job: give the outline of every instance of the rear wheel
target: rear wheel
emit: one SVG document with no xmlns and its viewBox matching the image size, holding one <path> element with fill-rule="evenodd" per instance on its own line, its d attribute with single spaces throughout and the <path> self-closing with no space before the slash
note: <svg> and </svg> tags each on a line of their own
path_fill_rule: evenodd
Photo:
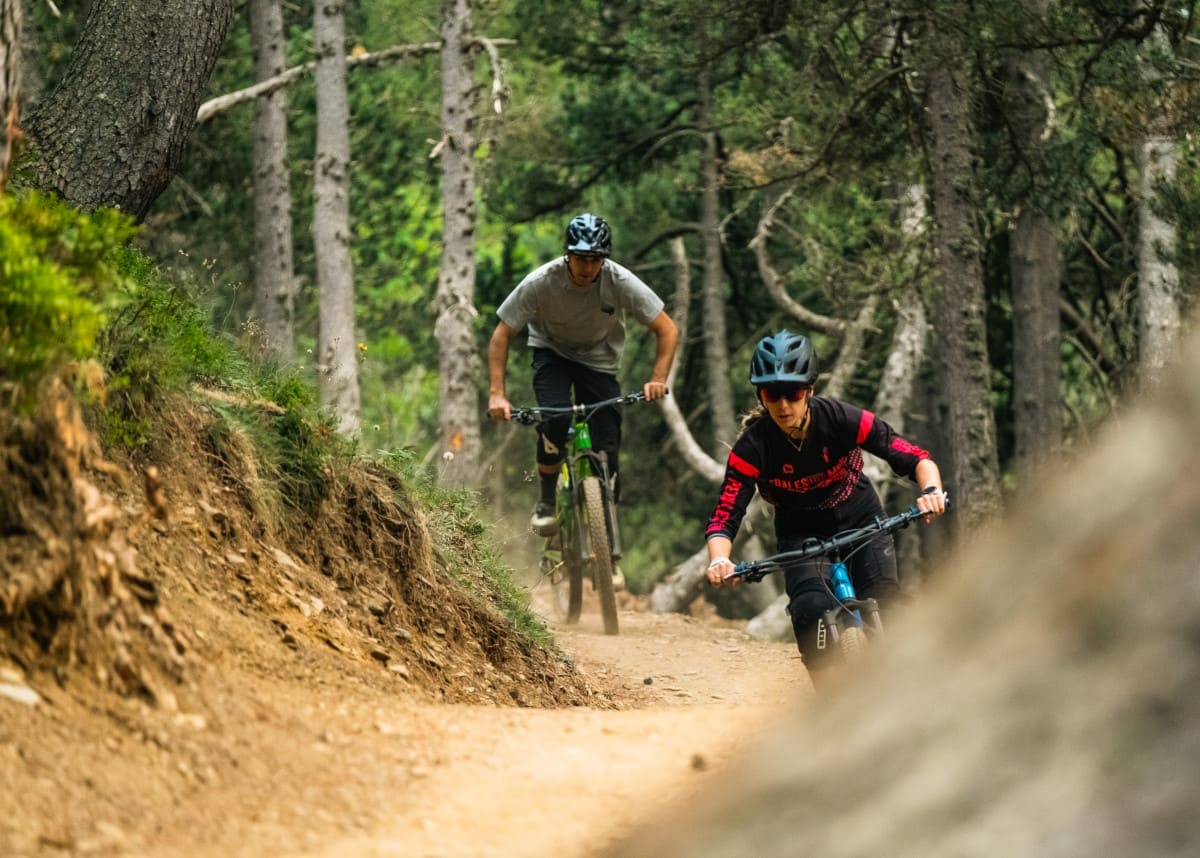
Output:
<svg viewBox="0 0 1200 858">
<path fill-rule="evenodd" d="M 616 635 L 619 631 L 611 552 L 607 529 L 607 520 L 599 478 L 592 476 L 583 481 L 586 526 L 589 534 L 595 589 L 598 595 L 606 634 Z"/>
<path fill-rule="evenodd" d="M 581 521 L 571 521 L 569 526 L 562 528 L 564 522 L 560 522 L 560 536 L 562 548 L 562 565 L 554 587 L 555 598 L 559 613 L 566 623 L 571 624 L 578 622 L 581 614 L 584 564 L 580 542 L 581 536 Z"/>
</svg>

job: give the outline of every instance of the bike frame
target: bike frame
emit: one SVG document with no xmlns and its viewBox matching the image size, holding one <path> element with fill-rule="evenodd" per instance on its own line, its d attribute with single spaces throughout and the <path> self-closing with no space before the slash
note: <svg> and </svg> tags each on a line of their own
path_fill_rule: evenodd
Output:
<svg viewBox="0 0 1200 858">
<path fill-rule="evenodd" d="M 618 634 L 619 626 L 613 575 L 622 552 L 606 452 L 593 449 L 588 419 L 600 409 L 646 400 L 640 391 L 595 403 L 566 406 L 514 409 L 510 415 L 520 423 L 531 424 L 555 416 L 569 416 L 571 420 L 556 501 L 557 534 L 548 537 L 542 553 L 542 572 L 550 572 L 552 586 L 566 583 L 565 602 L 558 603 L 568 623 L 578 621 L 582 600 L 582 578 L 588 575 L 598 596 L 606 634 Z M 566 576 L 555 581 L 554 574 L 564 571 Z M 562 590 L 555 589 L 556 598 L 564 595 Z"/>
<path fill-rule="evenodd" d="M 844 614 L 849 625 L 882 635 L 883 627 L 877 602 L 874 598 L 858 599 L 848 572 L 846 560 L 856 547 L 870 540 L 902 528 L 925 514 L 915 507 L 889 517 L 879 516 L 869 525 L 839 533 L 825 539 L 808 539 L 799 549 L 781 553 L 759 560 L 738 563 L 729 577 L 750 582 L 760 581 L 768 574 L 813 558 L 826 557 L 830 562 L 830 590 L 839 604 L 824 614 L 824 627 L 829 629 L 836 644 L 838 637 L 839 619 Z M 823 648 L 822 641 L 818 638 L 818 647 Z"/>
<path fill-rule="evenodd" d="M 562 484 L 559 489 L 557 511 L 561 526 L 573 527 L 582 517 L 583 500 L 580 489 L 586 477 L 598 476 L 602 495 L 611 557 L 616 561 L 623 555 L 612 495 L 606 451 L 593 450 L 588 420 L 595 412 L 603 408 L 645 401 L 644 393 L 636 392 L 589 404 L 524 408 L 512 410 L 512 419 L 526 425 L 532 425 L 549 417 L 569 415 L 573 421 L 568 430 L 567 452 L 562 465 Z M 579 542 L 583 561 L 589 559 L 591 552 L 590 542 L 585 529 Z"/>
</svg>

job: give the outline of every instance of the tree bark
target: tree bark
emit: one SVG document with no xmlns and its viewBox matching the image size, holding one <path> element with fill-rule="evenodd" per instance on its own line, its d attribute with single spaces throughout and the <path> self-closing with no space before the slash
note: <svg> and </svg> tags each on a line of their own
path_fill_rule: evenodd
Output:
<svg viewBox="0 0 1200 858">
<path fill-rule="evenodd" d="M 1137 241 L 1139 326 L 1139 374 L 1144 385 L 1157 385 L 1164 368 L 1175 356 L 1181 333 L 1180 286 L 1179 272 L 1173 260 L 1177 244 L 1176 227 L 1156 210 L 1159 184 L 1173 184 L 1176 172 L 1174 141 L 1168 132 L 1169 114 L 1167 107 L 1160 106 L 1147 121 L 1147 132 L 1137 147 L 1139 218 Z M 1151 50 L 1169 51 L 1170 47 L 1161 29 L 1157 27 L 1148 44 Z M 1156 83 L 1156 72 L 1148 65 L 1143 65 L 1143 77 L 1149 85 Z"/>
<path fill-rule="evenodd" d="M 1050 59 L 1046 51 L 1026 51 L 1010 60 L 1006 92 L 1009 114 L 1024 163 L 1030 165 L 1024 193 L 1019 197 L 1010 243 L 1013 319 L 1013 401 L 1017 471 L 1022 485 L 1062 446 L 1062 400 L 1060 388 L 1061 334 L 1058 310 L 1060 269 L 1057 225 L 1039 200 L 1047 193 L 1042 189 L 1045 160 L 1043 149 L 1052 129 Z M 1050 0 L 1025 0 L 1026 11 L 1038 17 L 1046 13 Z"/>
<path fill-rule="evenodd" d="M 295 285 L 293 255 L 293 228 L 287 151 L 286 90 L 280 89 L 257 99 L 255 106 L 254 171 L 255 203 L 255 306 L 264 352 L 280 364 L 290 363 L 294 354 L 294 305 Z M 281 0 L 249 0 L 250 28 L 256 80 L 262 81 L 279 74 L 286 66 Z"/>
<path fill-rule="evenodd" d="M 231 0 L 160 0 L 154 3 L 96 0 L 63 79 L 28 118 L 24 128 L 37 147 L 32 183 L 42 190 L 54 192 L 84 211 L 103 206 L 114 206 L 141 220 L 174 175 L 195 122 L 196 111 L 233 17 Z"/>
<path fill-rule="evenodd" d="M 1181 332 L 1179 272 L 1172 260 L 1177 241 L 1175 227 L 1155 211 L 1156 184 L 1173 182 L 1175 175 L 1174 141 L 1170 137 L 1152 135 L 1139 144 L 1137 154 L 1139 176 L 1137 189 L 1140 202 L 1137 245 L 1139 322 L 1139 370 L 1143 384 L 1157 384 L 1164 368 L 1174 357 Z"/>
<path fill-rule="evenodd" d="M 474 304 L 475 271 L 476 183 L 473 158 L 476 150 L 473 107 L 475 98 L 470 45 L 471 13 L 469 0 L 446 0 L 443 12 L 441 61 L 443 145 L 441 149 L 443 188 L 442 256 L 435 305 L 437 315 L 435 329 L 439 358 L 439 428 L 442 452 L 439 468 L 439 483 L 447 487 L 478 487 L 481 475 L 479 466 L 481 447 L 477 380 L 482 372 L 472 324 L 477 314 Z"/>
<path fill-rule="evenodd" d="M 316 55 L 317 144 L 314 165 L 314 207 L 312 228 L 317 265 L 317 283 L 319 291 L 319 384 L 321 405 L 334 415 L 339 433 L 354 435 L 359 429 L 360 394 L 358 384 L 354 327 L 354 292 L 352 260 L 350 256 L 349 183 L 350 158 L 344 44 L 344 3 L 330 1 L 316 4 L 314 19 L 314 48 Z"/>
<path fill-rule="evenodd" d="M 985 310 L 980 242 L 975 223 L 974 181 L 971 164 L 971 135 L 968 116 L 969 100 L 961 51 L 955 51 L 954 37 L 948 30 L 929 34 L 939 51 L 929 73 L 926 116 L 932 140 L 931 163 L 936 232 L 937 328 L 945 371 L 951 442 L 956 470 L 951 485 L 960 500 L 954 515 L 960 534 L 973 533 L 976 525 L 996 517 L 1000 510 L 999 475 L 995 422 L 990 400 L 990 373 L 985 334 Z"/>
<path fill-rule="evenodd" d="M 4 193 L 8 177 L 13 145 L 20 132 L 17 125 L 19 116 L 21 69 L 22 8 L 20 0 L 0 0 L 0 194 Z"/>
<path fill-rule="evenodd" d="M 702 296 L 707 389 L 713 435 L 711 450 L 714 456 L 722 458 L 735 439 L 737 431 L 736 417 L 730 380 L 721 242 L 718 157 L 716 131 L 706 130 L 703 135 L 705 143 L 701 169 L 701 212 L 700 227 L 704 250 Z M 711 120 L 711 85 L 707 72 L 702 72 L 699 83 L 700 95 L 699 122 L 703 126 Z"/>
</svg>

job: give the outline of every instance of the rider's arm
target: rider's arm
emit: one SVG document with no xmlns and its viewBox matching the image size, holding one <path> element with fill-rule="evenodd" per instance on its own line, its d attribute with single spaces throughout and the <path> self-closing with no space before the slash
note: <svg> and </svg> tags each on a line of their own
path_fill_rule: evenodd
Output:
<svg viewBox="0 0 1200 858">
<path fill-rule="evenodd" d="M 517 330 L 502 320 L 497 325 L 489 342 L 488 351 L 489 379 L 489 390 L 488 413 L 492 419 L 508 420 L 511 415 L 511 405 L 506 397 L 505 386 L 506 367 L 510 343 L 517 334 Z"/>
<path fill-rule="evenodd" d="M 713 584 L 719 584 L 733 569 L 727 564 L 732 545 L 748 506 L 757 489 L 756 480 L 759 474 L 759 459 L 758 450 L 751 436 L 754 431 L 753 427 L 738 439 L 728 457 L 725 476 L 715 508 L 705 529 L 709 559 L 708 578 Z M 725 557 L 726 563 L 718 562 Z"/>
<path fill-rule="evenodd" d="M 734 570 L 730 557 L 732 546 L 731 540 L 724 536 L 714 535 L 707 540 L 707 549 L 709 561 L 706 575 L 711 584 L 717 585 L 721 584 L 726 576 Z"/>
<path fill-rule="evenodd" d="M 933 515 L 939 515 L 945 512 L 945 495 L 939 468 L 932 459 L 926 458 L 918 462 L 914 474 L 915 479 L 922 492 L 918 497 L 916 506 L 923 512 Z M 925 493 L 930 487 L 936 490 Z"/>
<path fill-rule="evenodd" d="M 653 401 L 663 398 L 667 393 L 666 383 L 676 346 L 678 334 L 677 326 L 663 310 L 646 326 L 656 336 L 656 355 L 651 378 L 644 386 L 643 392 L 647 400 Z"/>
</svg>

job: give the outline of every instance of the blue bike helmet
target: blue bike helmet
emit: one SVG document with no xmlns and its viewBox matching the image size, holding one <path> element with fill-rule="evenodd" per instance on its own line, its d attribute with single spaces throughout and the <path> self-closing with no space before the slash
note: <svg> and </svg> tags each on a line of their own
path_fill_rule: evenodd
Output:
<svg viewBox="0 0 1200 858">
<path fill-rule="evenodd" d="M 606 257 L 611 254 L 611 230 L 604 219 L 590 213 L 582 213 L 572 219 L 566 229 L 564 248 L 566 252 L 584 255 L 602 256 Z"/>
<path fill-rule="evenodd" d="M 810 340 L 805 335 L 793 333 L 786 329 L 760 339 L 751 359 L 750 382 L 757 386 L 772 384 L 813 385 L 818 377 L 818 363 L 817 356 Z"/>
</svg>

